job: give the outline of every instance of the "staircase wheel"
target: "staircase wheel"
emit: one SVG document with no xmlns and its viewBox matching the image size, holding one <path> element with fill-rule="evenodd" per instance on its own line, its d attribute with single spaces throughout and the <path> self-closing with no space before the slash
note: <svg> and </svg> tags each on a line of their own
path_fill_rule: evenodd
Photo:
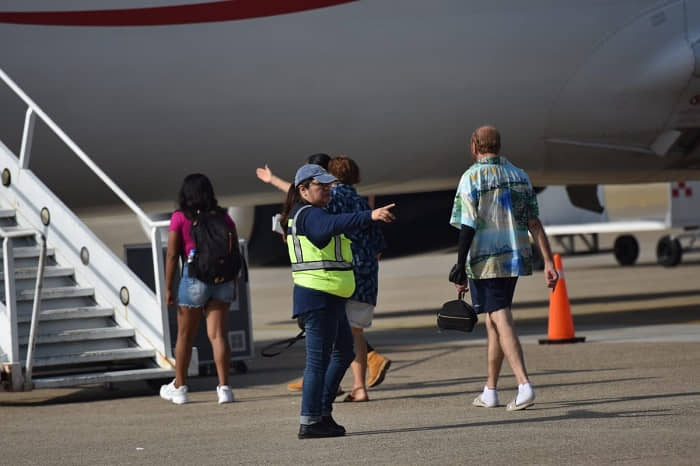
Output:
<svg viewBox="0 0 700 466">
<path fill-rule="evenodd" d="M 672 239 L 668 234 L 659 240 L 657 244 L 657 260 L 660 265 L 667 267 L 672 267 L 676 266 L 681 262 L 682 256 L 682 248 L 679 239 Z"/>
<path fill-rule="evenodd" d="M 622 235 L 615 239 L 614 248 L 614 255 L 619 264 L 623 266 L 635 265 L 639 255 L 639 244 L 635 237 L 631 235 Z"/>
</svg>

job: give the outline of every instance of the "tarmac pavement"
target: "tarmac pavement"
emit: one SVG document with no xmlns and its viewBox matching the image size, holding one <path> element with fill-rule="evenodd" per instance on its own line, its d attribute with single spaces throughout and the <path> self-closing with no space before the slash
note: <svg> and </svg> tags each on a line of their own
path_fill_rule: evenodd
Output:
<svg viewBox="0 0 700 466">
<path fill-rule="evenodd" d="M 190 379 L 191 403 L 179 407 L 160 399 L 146 383 L 117 384 L 109 389 L 101 386 L 0 394 L 0 464 L 384 464 L 391 465 L 454 464 L 697 464 L 700 454 L 700 257 L 688 256 L 678 268 L 668 269 L 655 265 L 653 250 L 657 234 L 642 237 L 640 265 L 622 268 L 610 257 L 598 256 L 563 258 L 577 336 L 586 336 L 586 343 L 563 345 L 538 345 L 537 340 L 547 335 L 548 295 L 541 274 L 519 281 L 514 314 L 537 399 L 533 407 L 517 412 L 506 412 L 505 405 L 515 394 L 515 382 L 506 363 L 499 386 L 501 407 L 477 408 L 470 405 L 485 383 L 485 332 L 481 322 L 471 335 L 435 330 L 435 310 L 454 295 L 446 278 L 455 254 L 442 252 L 381 262 L 380 303 L 368 340 L 394 362 L 383 383 L 370 391 L 370 403 L 335 403 L 334 417 L 349 430 L 345 438 L 297 440 L 300 395 L 286 391 L 286 383 L 302 374 L 304 349 L 300 343 L 276 358 L 257 357 L 248 362 L 249 372 L 231 376 L 237 403 L 217 405 L 214 376 Z M 258 350 L 269 341 L 293 336 L 298 329 L 289 318 L 291 282 L 286 268 L 251 270 L 254 333 Z M 347 389 L 353 383 L 349 374 L 342 384 Z"/>
</svg>

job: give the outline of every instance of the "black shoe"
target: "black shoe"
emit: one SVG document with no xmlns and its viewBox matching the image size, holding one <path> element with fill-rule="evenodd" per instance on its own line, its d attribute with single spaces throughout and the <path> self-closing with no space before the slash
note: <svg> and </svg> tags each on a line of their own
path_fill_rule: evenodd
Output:
<svg viewBox="0 0 700 466">
<path fill-rule="evenodd" d="M 343 435 L 346 433 L 346 429 L 341 425 L 337 424 L 337 422 L 333 419 L 331 415 L 327 415 L 329 416 L 322 416 L 322 420 L 321 422 L 325 424 L 331 429 L 339 433 L 339 435 Z"/>
<path fill-rule="evenodd" d="M 345 432 L 334 428 L 322 421 L 307 425 L 300 425 L 298 436 L 299 439 L 317 438 L 321 438 L 343 436 Z"/>
</svg>

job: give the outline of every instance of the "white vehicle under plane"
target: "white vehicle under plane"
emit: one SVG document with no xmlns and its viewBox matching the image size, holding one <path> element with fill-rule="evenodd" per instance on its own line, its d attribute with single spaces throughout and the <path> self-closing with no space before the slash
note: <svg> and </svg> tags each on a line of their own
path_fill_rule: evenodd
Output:
<svg viewBox="0 0 700 466">
<path fill-rule="evenodd" d="M 664 183 L 663 212 L 653 209 L 637 209 L 632 216 L 628 215 L 613 219 L 609 218 L 608 211 L 601 200 L 605 197 L 603 186 L 596 187 L 596 197 L 600 202 L 596 205 L 575 205 L 570 201 L 577 198 L 577 187 L 554 186 L 538 189 L 538 204 L 540 208 L 542 222 L 550 239 L 568 255 L 605 253 L 612 252 L 620 265 L 627 266 L 635 264 L 640 254 L 639 244 L 633 233 L 648 231 L 660 232 L 682 229 L 683 231 L 662 235 L 655 250 L 658 263 L 667 267 L 672 267 L 681 263 L 684 254 L 700 250 L 696 245 L 698 238 L 696 231 L 700 226 L 700 212 L 698 200 L 700 196 L 700 181 Z M 621 234 L 615 239 L 612 250 L 604 250 L 600 248 L 599 234 Z M 536 268 L 543 269 L 543 264 L 541 256 L 537 253 Z"/>
</svg>

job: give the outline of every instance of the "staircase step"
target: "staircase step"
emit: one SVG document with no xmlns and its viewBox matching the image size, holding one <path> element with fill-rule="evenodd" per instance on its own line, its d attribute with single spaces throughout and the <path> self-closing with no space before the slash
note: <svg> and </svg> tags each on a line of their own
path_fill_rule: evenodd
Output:
<svg viewBox="0 0 700 466">
<path fill-rule="evenodd" d="M 16 211 L 12 209 L 0 209 L 0 218 L 14 218 L 16 215 Z"/>
<path fill-rule="evenodd" d="M 44 269 L 44 278 L 63 277 L 68 277 L 74 275 L 74 269 L 71 267 L 47 266 Z M 37 275 L 37 271 L 38 267 L 24 267 L 15 269 L 15 279 L 35 279 Z M 0 280 L 4 280 L 4 270 L 0 270 Z"/>
<path fill-rule="evenodd" d="M 19 247 L 13 248 L 13 254 L 15 259 L 22 258 L 38 258 L 40 253 L 40 248 L 37 246 L 23 246 Z M 53 248 L 47 248 L 46 252 L 47 256 L 53 256 L 55 252 Z M 0 260 L 4 258 L 4 251 L 0 247 Z"/>
<path fill-rule="evenodd" d="M 148 368 L 146 369 L 140 369 L 119 371 L 101 372 L 47 377 L 33 378 L 34 388 L 53 388 L 92 384 L 115 382 L 168 378 L 174 377 L 174 370 L 163 368 Z"/>
<path fill-rule="evenodd" d="M 48 334 L 38 334 L 36 344 L 40 345 L 69 342 L 79 341 L 98 340 L 120 338 L 128 338 L 133 337 L 135 333 L 133 329 L 129 328 L 113 327 L 105 327 L 107 328 L 76 329 L 64 330 L 56 333 Z M 19 337 L 19 344 L 23 346 L 27 346 L 29 336 Z"/>
<path fill-rule="evenodd" d="M 3 226 L 2 229 L 7 233 L 23 232 L 27 235 L 22 237 L 35 237 L 38 232 L 36 230 L 29 228 L 24 228 L 20 226 L 16 225 L 11 225 L 13 226 Z M 17 239 L 17 237 L 16 237 L 12 239 Z"/>
<path fill-rule="evenodd" d="M 87 297 L 94 295 L 94 288 L 71 286 L 67 287 L 59 287 L 42 289 L 41 296 L 41 300 L 66 298 Z M 32 289 L 17 291 L 17 301 L 33 301 L 35 291 Z"/>
<path fill-rule="evenodd" d="M 41 367 L 60 366 L 74 364 L 85 364 L 92 363 L 120 361 L 138 359 L 155 358 L 155 350 L 133 347 L 131 348 L 125 348 L 82 352 L 82 353 L 54 356 L 50 357 L 36 358 L 34 362 L 34 367 Z"/>
<path fill-rule="evenodd" d="M 114 309 L 107 307 L 76 307 L 72 308 L 68 308 L 40 311 L 39 322 L 74 319 L 105 317 L 111 317 L 114 313 Z M 31 314 L 26 314 L 22 313 L 18 315 L 18 323 L 27 323 L 31 321 Z"/>
</svg>

